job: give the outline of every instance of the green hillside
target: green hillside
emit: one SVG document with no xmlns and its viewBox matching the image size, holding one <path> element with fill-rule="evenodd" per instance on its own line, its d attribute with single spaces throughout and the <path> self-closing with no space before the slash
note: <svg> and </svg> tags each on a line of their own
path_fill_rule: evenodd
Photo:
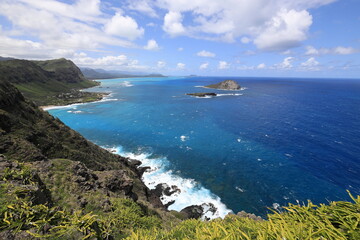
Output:
<svg viewBox="0 0 360 240">
<path fill-rule="evenodd" d="M 94 93 L 80 92 L 77 90 L 98 85 L 96 82 L 88 80 L 84 77 L 78 67 L 74 63 L 69 60 L 64 59 L 60 59 L 44 61 L 32 61 L 15 59 L 15 60 L 0 61 L 0 79 L 9 81 L 15 85 L 25 96 L 39 105 L 60 105 L 98 100 L 102 98 L 102 94 Z"/>
</svg>

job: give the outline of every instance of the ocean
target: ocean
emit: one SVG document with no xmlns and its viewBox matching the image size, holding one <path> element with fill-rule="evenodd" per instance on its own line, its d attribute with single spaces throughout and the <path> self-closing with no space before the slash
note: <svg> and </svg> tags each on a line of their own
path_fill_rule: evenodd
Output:
<svg viewBox="0 0 360 240">
<path fill-rule="evenodd" d="M 99 102 L 48 109 L 51 115 L 55 116 L 93 142 L 105 148 L 111 149 L 119 154 L 141 160 L 144 165 L 152 168 L 143 175 L 143 180 L 150 189 L 161 183 L 178 186 L 182 192 L 162 198 L 164 203 L 175 200 L 169 209 L 179 210 L 190 205 L 206 203 L 213 203 L 218 209 L 215 214 L 207 213 L 210 218 L 223 217 L 230 211 L 235 213 L 242 210 L 264 216 L 269 212 L 269 208 L 295 203 L 304 204 L 309 199 L 318 204 L 338 200 L 351 200 L 346 190 L 355 195 L 360 193 L 360 80 L 339 79 L 262 78 L 216 77 L 170 77 L 166 78 L 134 78 L 101 80 L 101 86 L 93 88 L 90 91 L 111 92 L 109 96 Z M 228 91 L 204 89 L 201 86 L 219 82 L 226 79 L 236 80 L 243 88 L 239 91 Z M 195 98 L 184 93 L 217 92 L 218 96 L 210 98 Z"/>
</svg>

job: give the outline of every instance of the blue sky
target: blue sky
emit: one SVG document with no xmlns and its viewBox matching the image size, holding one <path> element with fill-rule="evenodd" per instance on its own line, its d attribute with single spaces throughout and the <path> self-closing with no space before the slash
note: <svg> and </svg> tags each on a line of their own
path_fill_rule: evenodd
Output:
<svg viewBox="0 0 360 240">
<path fill-rule="evenodd" d="M 155 72 L 170 75 L 186 75 L 190 74 L 224 76 L 341 77 L 360 78 L 360 0 L 164 0 L 4 0 L 0 0 L 0 56 L 30 59 L 50 59 L 63 57 L 73 60 L 78 66 L 83 67 L 142 72 Z"/>
</svg>

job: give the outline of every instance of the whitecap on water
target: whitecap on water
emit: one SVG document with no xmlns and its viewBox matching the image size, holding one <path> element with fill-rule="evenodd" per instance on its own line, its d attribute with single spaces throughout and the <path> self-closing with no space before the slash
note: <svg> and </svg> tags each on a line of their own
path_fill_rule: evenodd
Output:
<svg viewBox="0 0 360 240">
<path fill-rule="evenodd" d="M 188 206 L 194 205 L 213 204 L 216 208 L 216 212 L 206 211 L 202 218 L 214 219 L 219 217 L 224 218 L 227 214 L 231 212 L 221 200 L 220 198 L 202 186 L 193 179 L 187 179 L 181 177 L 171 170 L 167 169 L 169 162 L 166 157 L 153 157 L 151 152 L 145 152 L 133 153 L 124 151 L 122 147 L 117 147 L 115 148 L 107 148 L 107 150 L 128 158 L 138 160 L 142 162 L 141 166 L 147 166 L 151 168 L 143 174 L 142 180 L 148 188 L 153 189 L 159 184 L 165 183 L 169 186 L 176 186 L 181 190 L 169 196 L 163 195 L 161 201 L 165 204 L 175 200 L 175 202 L 170 205 L 168 209 L 179 211 Z"/>
<path fill-rule="evenodd" d="M 181 141 L 185 142 L 185 141 L 189 139 L 189 137 L 184 135 L 180 136 Z"/>
</svg>

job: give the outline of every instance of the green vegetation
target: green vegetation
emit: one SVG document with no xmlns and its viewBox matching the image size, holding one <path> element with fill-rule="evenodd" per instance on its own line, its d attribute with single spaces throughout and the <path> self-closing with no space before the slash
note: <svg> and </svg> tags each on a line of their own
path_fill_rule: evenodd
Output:
<svg viewBox="0 0 360 240">
<path fill-rule="evenodd" d="M 136 239 L 140 240 L 181 239 L 256 239 L 260 240 L 264 239 L 318 239 L 355 240 L 360 239 L 360 196 L 354 197 L 349 193 L 354 202 L 332 202 L 328 205 L 322 204 L 318 206 L 310 202 L 303 206 L 291 204 L 280 212 L 275 211 L 267 216 L 267 220 L 256 220 L 235 215 L 229 215 L 224 219 L 217 219 L 210 221 L 204 221 L 193 219 L 183 221 L 173 218 L 167 218 L 143 204 L 113 195 L 109 197 L 109 206 L 105 209 L 94 206 L 100 202 L 104 195 L 97 191 L 84 191 L 72 181 L 71 173 L 65 174 L 74 162 L 69 160 L 57 159 L 52 161 L 47 165 L 52 166 L 43 172 L 39 166 L 28 163 L 24 164 L 15 162 L 11 164 L 0 173 L 0 232 L 16 235 L 23 239 Z M 63 200 L 71 195 L 80 196 L 87 192 L 95 196 L 91 207 L 80 207 L 74 203 L 72 199 L 68 199 L 70 205 L 63 204 Z M 43 193 L 47 191 L 40 179 L 47 175 L 51 178 L 57 178 L 64 174 L 63 181 L 67 181 L 67 185 L 74 185 L 70 187 L 63 186 L 65 182 L 54 180 L 51 185 L 46 183 L 51 179 L 45 179 L 45 183 L 49 188 L 53 198 L 39 201 L 39 188 Z M 173 221 L 174 225 L 170 226 L 165 221 Z"/>
<path fill-rule="evenodd" d="M 170 239 L 197 239 L 201 240 L 210 239 L 254 239 L 263 240 L 268 239 L 281 240 L 285 239 L 289 240 L 296 239 L 333 239 L 335 240 L 360 239 L 360 195 L 356 198 L 352 197 L 354 203 L 346 202 L 332 202 L 328 205 L 321 204 L 320 206 L 315 205 L 309 201 L 307 205 L 303 206 L 290 204 L 288 207 L 284 207 L 284 211 L 280 213 L 275 211 L 268 215 L 268 220 L 261 221 L 245 218 L 241 218 L 235 215 L 228 216 L 224 219 L 217 219 L 209 222 L 205 222 L 200 220 L 188 220 L 184 221 L 170 230 L 141 230 L 134 232 L 127 239 L 151 240 Z"/>
<path fill-rule="evenodd" d="M 26 97 L 39 105 L 63 105 L 82 102 L 87 102 L 101 99 L 104 94 L 98 93 L 80 92 L 79 89 L 87 88 L 99 85 L 98 83 L 93 81 L 87 80 L 82 74 L 75 64 L 68 60 L 64 59 L 54 59 L 56 60 L 40 61 L 14 60 L 2 61 L 0 63 L 0 80 L 5 80 L 14 84 L 24 95 Z"/>
<path fill-rule="evenodd" d="M 0 231 L 4 232 L 9 231 L 13 234 L 18 234 L 24 239 L 28 239 L 32 237 L 38 238 L 55 239 L 90 239 L 94 237 L 98 239 L 104 239 L 123 238 L 129 235 L 131 230 L 160 228 L 162 222 L 155 212 L 149 211 L 146 207 L 135 202 L 129 199 L 119 198 L 112 198 L 112 202 L 109 209 L 98 214 L 94 214 L 86 209 L 79 209 L 79 207 L 67 208 L 55 202 L 49 201 L 39 203 L 39 185 L 41 181 L 37 175 L 27 165 L 16 163 L 4 169 L 0 175 L 2 179 L 0 186 Z"/>
</svg>

